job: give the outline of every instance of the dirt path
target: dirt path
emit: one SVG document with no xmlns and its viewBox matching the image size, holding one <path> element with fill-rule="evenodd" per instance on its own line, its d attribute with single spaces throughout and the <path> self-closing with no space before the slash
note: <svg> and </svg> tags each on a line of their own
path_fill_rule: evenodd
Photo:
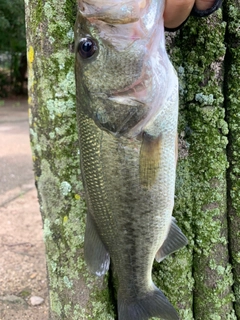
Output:
<svg viewBox="0 0 240 320">
<path fill-rule="evenodd" d="M 42 236 L 42 225 L 37 198 L 36 190 L 34 184 L 28 129 L 28 111 L 26 100 L 8 100 L 4 102 L 0 100 L 0 320 L 48 320 L 48 297 L 44 250 L 44 246 Z M 41 304 L 32 305 L 37 302 Z M 37 297 L 42 298 L 43 300 L 35 298 Z"/>
</svg>

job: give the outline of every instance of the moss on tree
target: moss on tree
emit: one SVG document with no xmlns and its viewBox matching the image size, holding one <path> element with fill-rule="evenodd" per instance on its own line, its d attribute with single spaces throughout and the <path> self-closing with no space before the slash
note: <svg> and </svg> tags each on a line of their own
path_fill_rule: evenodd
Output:
<svg viewBox="0 0 240 320">
<path fill-rule="evenodd" d="M 108 279 L 98 279 L 88 274 L 83 257 L 83 242 L 86 210 L 83 198 L 83 189 L 80 176 L 79 151 L 76 125 L 74 69 L 73 65 L 74 57 L 70 49 L 73 39 L 74 1 L 50 1 L 26 2 L 26 18 L 28 34 L 29 88 L 30 120 L 30 133 L 35 173 L 40 205 L 43 221 L 43 229 L 46 248 L 50 304 L 50 319 L 83 319 L 110 320 L 114 318 L 107 288 Z"/>
<path fill-rule="evenodd" d="M 240 233 L 239 229 L 240 221 L 240 141 L 240 88 L 239 84 L 240 66 L 240 4 L 239 0 L 229 0 L 224 3 L 225 15 L 225 19 L 228 20 L 226 36 L 227 48 L 227 52 L 225 60 L 225 98 L 226 116 L 229 127 L 229 144 L 227 149 L 228 155 L 229 167 L 227 175 L 228 191 L 228 207 L 229 237 L 230 259 L 233 266 L 234 284 L 233 288 L 235 296 L 235 307 L 237 318 L 240 319 Z"/>
<path fill-rule="evenodd" d="M 187 24 L 171 41 L 170 52 L 179 75 L 181 100 L 179 125 L 180 141 L 180 154 L 184 156 L 179 160 L 176 187 L 176 201 L 174 214 L 185 233 L 190 240 L 188 248 L 175 254 L 174 258 L 170 257 L 161 264 L 155 267 L 156 277 L 167 295 L 178 309 L 182 319 L 214 319 L 236 319 L 233 303 L 235 298 L 232 291 L 233 280 L 232 267 L 229 262 L 228 239 L 227 195 L 226 171 L 228 166 L 226 151 L 228 140 L 228 126 L 225 117 L 223 85 L 224 81 L 224 60 L 226 47 L 224 43 L 226 23 L 222 21 L 221 9 L 211 17 L 199 20 L 190 19 Z"/>
</svg>

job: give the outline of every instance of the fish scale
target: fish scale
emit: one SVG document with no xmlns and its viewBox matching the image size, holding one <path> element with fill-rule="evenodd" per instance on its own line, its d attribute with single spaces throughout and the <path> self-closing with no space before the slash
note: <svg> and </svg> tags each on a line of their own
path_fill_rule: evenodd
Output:
<svg viewBox="0 0 240 320">
<path fill-rule="evenodd" d="M 88 210 L 84 246 L 85 260 L 91 272 L 101 277 L 109 270 L 110 256 L 118 282 L 118 320 L 147 320 L 154 316 L 169 320 L 179 319 L 176 311 L 161 291 L 153 284 L 151 272 L 154 259 L 161 261 L 169 254 L 186 245 L 187 240 L 178 227 L 172 215 L 176 169 L 176 143 L 178 108 L 178 86 L 177 77 L 165 51 L 162 15 L 163 2 L 154 0 L 124 2 L 125 10 L 118 15 L 115 0 L 112 7 L 110 2 L 101 10 L 101 2 L 81 1 L 80 8 L 86 6 L 86 10 L 78 12 L 75 28 L 76 58 L 75 70 L 76 76 L 77 111 L 82 176 Z M 128 5 L 135 10 L 134 22 L 127 16 Z M 108 22 L 115 23 L 117 41 L 115 41 Z M 132 38 L 135 33 L 140 36 Z M 118 45 L 121 38 L 123 44 Z"/>
<path fill-rule="evenodd" d="M 92 120 L 87 117 L 83 114 L 79 114 L 78 117 L 78 122 L 80 130 L 81 144 L 81 155 L 85 155 L 81 157 L 84 175 L 84 185 L 86 193 L 86 198 L 88 202 L 88 207 L 91 212 L 97 212 L 101 212 L 101 220 L 98 222 L 105 225 L 103 230 L 108 229 L 104 232 L 107 232 L 110 236 L 114 230 L 114 229 L 111 225 L 112 220 L 107 219 L 110 211 L 106 193 L 104 179 L 102 169 L 102 164 L 100 160 L 101 152 L 101 138 L 102 132 L 99 132 L 99 130 L 94 124 Z M 111 241 L 115 240 L 111 237 Z M 93 127 L 95 130 L 95 134 L 94 134 Z"/>
</svg>

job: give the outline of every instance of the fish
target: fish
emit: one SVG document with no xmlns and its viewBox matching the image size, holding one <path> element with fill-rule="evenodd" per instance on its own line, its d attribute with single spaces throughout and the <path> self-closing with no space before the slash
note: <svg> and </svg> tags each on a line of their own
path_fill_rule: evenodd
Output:
<svg viewBox="0 0 240 320">
<path fill-rule="evenodd" d="M 110 260 L 118 280 L 117 298 L 118 320 L 145 320 L 155 317 L 168 320 L 178 320 L 179 316 L 175 309 L 160 289 L 155 286 L 152 279 L 152 268 L 154 259 L 159 262 L 169 255 L 187 244 L 187 239 L 172 216 L 175 187 L 177 151 L 178 98 L 178 78 L 166 52 L 163 20 L 164 0 L 79 0 L 75 29 L 75 57 L 76 107 L 80 153 L 80 162 L 87 209 L 86 227 L 84 242 L 84 257 L 89 270 L 97 276 L 103 277 L 110 268 Z"/>
</svg>

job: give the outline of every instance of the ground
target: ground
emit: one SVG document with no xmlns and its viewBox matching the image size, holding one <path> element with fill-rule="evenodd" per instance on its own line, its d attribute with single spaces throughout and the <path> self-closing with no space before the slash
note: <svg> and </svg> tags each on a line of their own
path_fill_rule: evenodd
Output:
<svg viewBox="0 0 240 320">
<path fill-rule="evenodd" d="M 0 316 L 0 320 L 48 320 L 48 297 L 46 267 L 42 234 L 42 224 L 34 181 L 29 137 L 27 100 L 23 98 L 19 99 L 0 99 L 0 223 Z M 34 305 L 34 297 L 39 297 L 43 299 L 42 304 Z"/>
</svg>

